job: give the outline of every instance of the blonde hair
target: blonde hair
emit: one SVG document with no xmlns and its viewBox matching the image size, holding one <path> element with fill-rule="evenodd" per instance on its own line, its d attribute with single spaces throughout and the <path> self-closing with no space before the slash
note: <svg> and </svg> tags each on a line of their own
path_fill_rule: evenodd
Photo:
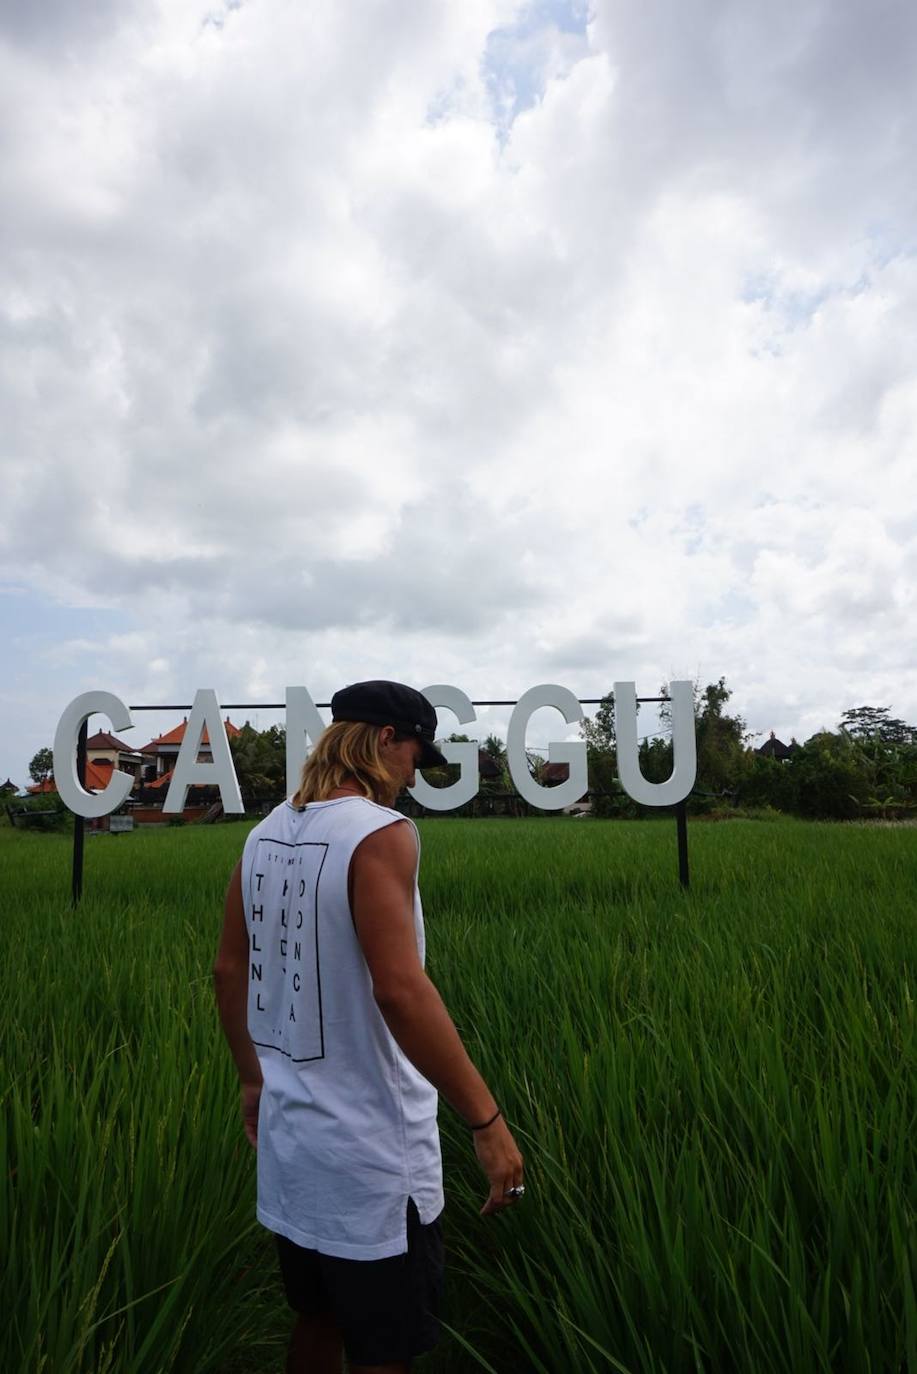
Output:
<svg viewBox="0 0 917 1374">
<path fill-rule="evenodd" d="M 298 789 L 291 799 L 293 805 L 302 807 L 311 802 L 324 800 L 347 779 L 352 779 L 368 799 L 391 806 L 400 789 L 400 781 L 392 775 L 383 760 L 379 742 L 382 727 L 362 722 L 335 722 L 326 727 L 303 766 Z"/>
</svg>

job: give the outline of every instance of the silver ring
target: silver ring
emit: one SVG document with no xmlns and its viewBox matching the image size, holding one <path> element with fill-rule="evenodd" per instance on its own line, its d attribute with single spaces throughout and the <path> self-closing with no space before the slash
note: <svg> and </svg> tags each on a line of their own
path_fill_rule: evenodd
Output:
<svg viewBox="0 0 917 1374">
<path fill-rule="evenodd" d="M 525 1189 L 524 1184 L 512 1187 L 506 1191 L 505 1196 L 517 1199 L 525 1195 Z"/>
</svg>

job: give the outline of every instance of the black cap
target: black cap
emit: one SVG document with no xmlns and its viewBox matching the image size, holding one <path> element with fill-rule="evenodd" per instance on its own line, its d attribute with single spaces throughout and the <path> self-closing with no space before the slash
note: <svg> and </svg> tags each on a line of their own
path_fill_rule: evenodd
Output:
<svg viewBox="0 0 917 1374">
<path fill-rule="evenodd" d="M 422 747 L 421 768 L 433 768 L 447 763 L 446 757 L 434 746 L 437 719 L 435 710 L 420 692 L 404 684 L 385 680 L 374 680 L 348 685 L 334 694 L 331 703 L 333 721 L 363 722 L 382 726 L 391 725 L 401 734 L 416 737 Z"/>
</svg>

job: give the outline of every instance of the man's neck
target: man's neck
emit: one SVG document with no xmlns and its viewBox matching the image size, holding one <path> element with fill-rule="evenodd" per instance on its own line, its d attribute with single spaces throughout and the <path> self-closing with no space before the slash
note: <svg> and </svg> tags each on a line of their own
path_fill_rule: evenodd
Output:
<svg viewBox="0 0 917 1374">
<path fill-rule="evenodd" d="M 365 797 L 365 792 L 359 785 L 353 776 L 349 775 L 342 780 L 341 784 L 337 787 L 329 794 L 328 799 L 332 800 L 347 796 L 358 796 Z"/>
</svg>

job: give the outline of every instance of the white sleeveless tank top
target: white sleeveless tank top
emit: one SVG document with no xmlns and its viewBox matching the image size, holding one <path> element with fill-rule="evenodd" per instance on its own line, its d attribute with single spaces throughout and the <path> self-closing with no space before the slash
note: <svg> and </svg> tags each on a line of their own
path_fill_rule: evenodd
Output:
<svg viewBox="0 0 917 1374">
<path fill-rule="evenodd" d="M 259 1113 L 257 1163 L 258 1185 L 257 1215 L 262 1224 L 299 1245 L 333 1256 L 368 1260 L 405 1253 L 407 1201 L 413 1199 L 423 1224 L 433 1221 L 444 1207 L 436 1090 L 408 1060 L 389 1031 L 373 998 L 371 977 L 354 929 L 348 893 L 351 856 L 363 838 L 404 818 L 398 812 L 354 796 L 296 807 L 286 800 L 252 830 L 245 843 L 242 864 L 242 890 L 250 950 L 248 1029 L 256 1048 L 264 1080 Z M 415 873 L 414 923 L 421 964 L 425 953 L 422 907 Z"/>
</svg>

